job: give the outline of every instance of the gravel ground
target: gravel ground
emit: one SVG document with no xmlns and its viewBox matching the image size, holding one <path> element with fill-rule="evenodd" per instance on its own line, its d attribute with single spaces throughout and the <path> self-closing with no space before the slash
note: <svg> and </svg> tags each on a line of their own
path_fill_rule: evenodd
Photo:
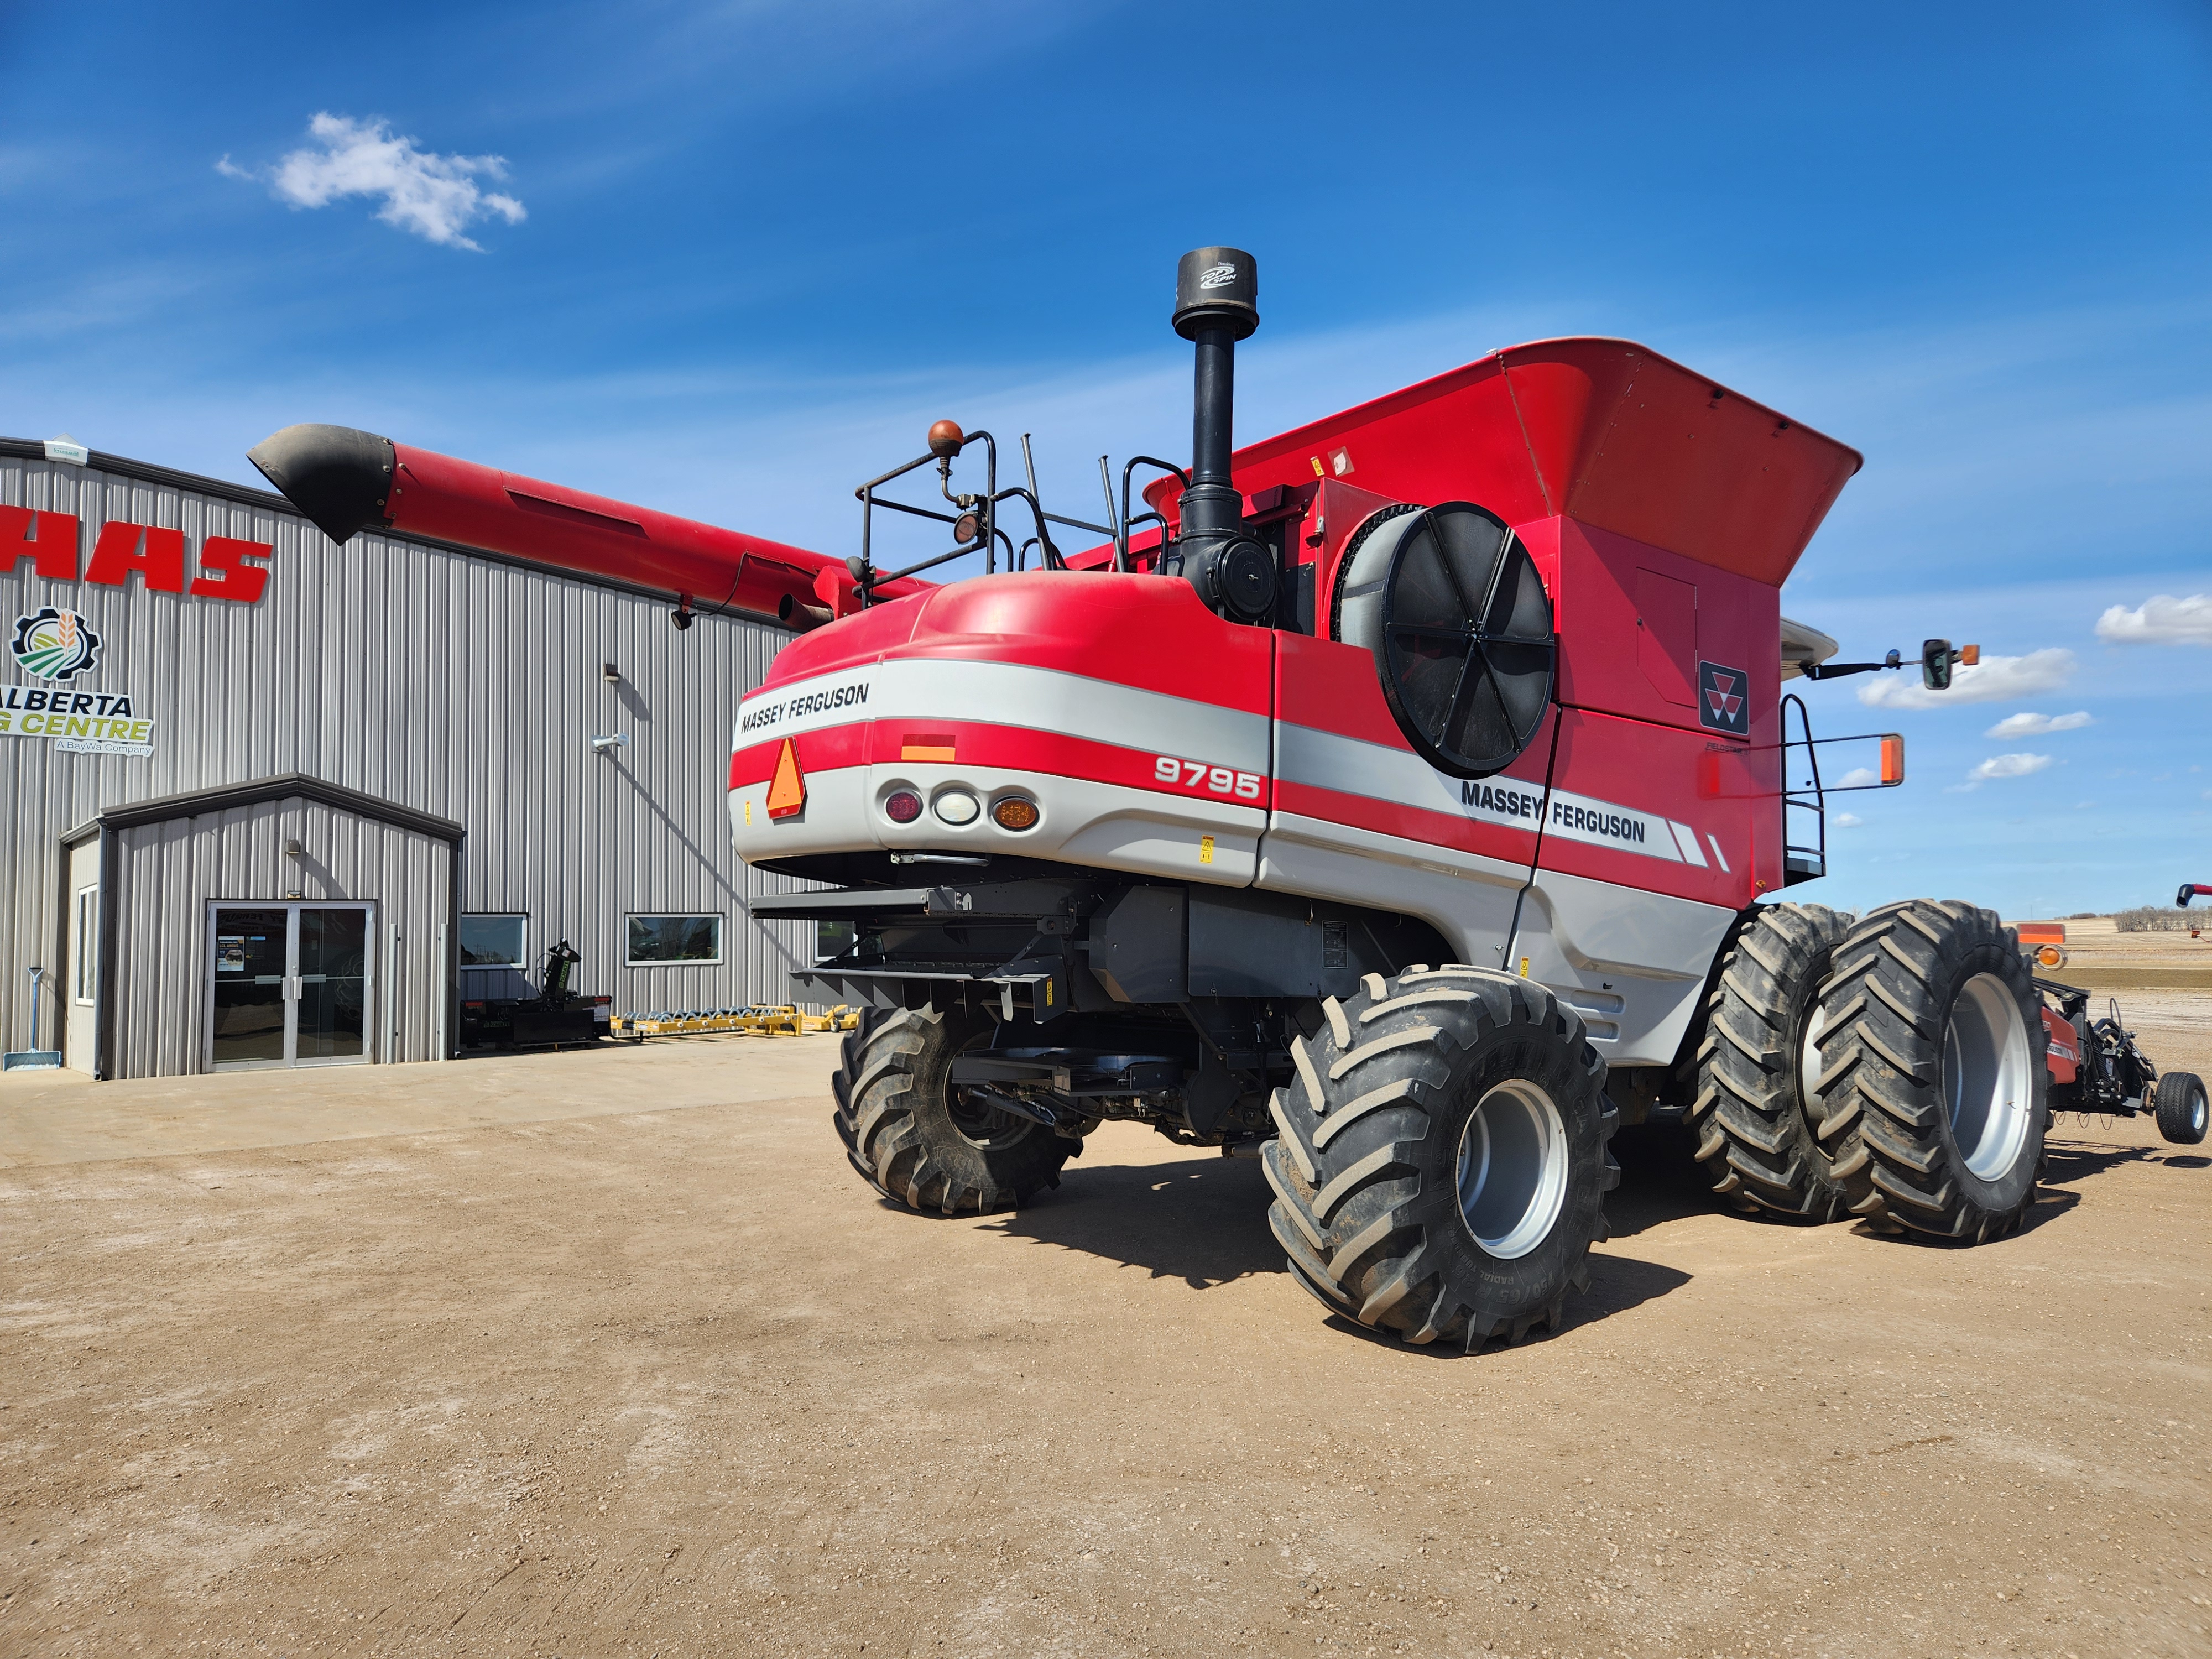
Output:
<svg viewBox="0 0 2212 1659">
<path fill-rule="evenodd" d="M 1057 1190 L 1015 1217 L 929 1221 L 880 1204 L 847 1168 L 828 1123 L 825 1039 L 479 1062 L 354 1077 L 223 1079 L 217 1105 L 175 1084 L 0 1097 L 49 1125 L 0 1180 L 0 1653 L 1121 1655 L 2203 1655 L 2212 1651 L 2212 1513 L 2203 1451 L 2212 1418 L 2212 1170 L 2138 1123 L 2063 1122 L 2045 1195 L 2021 1236 L 1970 1251 L 1714 1214 L 1672 1133 L 1626 1132 L 1614 1236 L 1561 1334 L 1467 1358 L 1413 1352 L 1330 1322 L 1284 1273 L 1257 1170 L 1109 1125 Z M 2161 1064 L 2212 1073 L 2212 1024 L 2188 999 L 2139 999 L 2144 1041 Z"/>
</svg>

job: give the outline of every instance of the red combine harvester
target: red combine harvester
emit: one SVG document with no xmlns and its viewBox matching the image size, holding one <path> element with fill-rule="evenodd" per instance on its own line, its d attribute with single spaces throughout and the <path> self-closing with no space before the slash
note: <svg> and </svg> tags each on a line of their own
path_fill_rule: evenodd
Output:
<svg viewBox="0 0 2212 1659">
<path fill-rule="evenodd" d="M 1253 260 L 1221 247 L 1182 260 L 1174 325 L 1197 349 L 1193 466 L 1133 459 L 1103 526 L 1048 513 L 1034 484 L 1000 488 L 995 440 L 940 421 L 924 455 L 862 487 L 863 554 L 846 565 L 734 537 L 669 591 L 759 592 L 806 633 L 737 711 L 727 797 L 738 853 L 825 890 L 754 902 L 754 914 L 841 923 L 850 946 L 799 978 L 871 1011 L 844 1044 L 834 1115 L 854 1166 L 884 1194 L 921 1211 L 968 1214 L 1015 1206 L 1048 1185 L 1108 1118 L 1264 1161 L 1274 1230 L 1297 1279 L 1330 1311 L 1420 1343 L 1479 1344 L 1559 1323 L 1619 1176 L 1607 1145 L 1620 1122 L 1685 1117 L 1717 1190 L 1744 1207 L 1978 1242 L 2015 1228 L 2033 1198 L 2051 1099 L 2045 1004 L 2016 939 L 1992 913 L 1959 902 L 1904 901 L 1856 920 L 1775 896 L 1825 872 L 1824 798 L 1819 751 L 1785 679 L 1900 666 L 1830 662 L 1835 641 L 1779 617 L 1779 588 L 1861 458 L 1845 447 L 1629 342 L 1572 338 L 1522 346 L 1232 454 L 1233 349 L 1258 324 Z M 632 532 L 598 528 L 587 556 L 530 545 L 516 511 L 439 530 L 366 493 L 384 465 L 421 477 L 458 464 L 368 439 L 356 455 L 326 428 L 289 428 L 255 459 L 335 538 L 376 520 L 606 574 Z M 953 549 L 891 574 L 870 559 L 879 507 L 949 526 Z M 636 510 L 477 470 L 471 483 L 677 538 Z M 894 480 L 934 465 L 942 507 L 888 499 Z M 989 574 L 939 587 L 917 581 L 923 568 L 980 554 Z M 1933 687 L 1973 653 L 1930 640 L 1920 665 Z M 1869 734 L 1879 782 L 1903 781 L 1902 740 Z M 291 474 L 326 478 L 327 517 L 294 493 Z M 955 489 L 953 466 L 981 451 L 981 489 Z M 1110 538 L 1065 555 L 1054 526 Z M 748 589 L 744 558 L 779 561 Z M 1131 513 L 1138 467 L 1159 474 Z"/>
</svg>

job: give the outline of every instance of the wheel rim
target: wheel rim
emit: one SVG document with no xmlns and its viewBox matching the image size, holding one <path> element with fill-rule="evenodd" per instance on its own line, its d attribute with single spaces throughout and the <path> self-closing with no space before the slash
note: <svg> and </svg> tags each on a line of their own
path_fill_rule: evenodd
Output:
<svg viewBox="0 0 2212 1659">
<path fill-rule="evenodd" d="M 1994 974 L 1980 974 L 1968 980 L 1955 999 L 1945 1031 L 1942 1073 L 1952 1137 L 1967 1170 L 1979 1180 L 1994 1181 L 2012 1170 L 2028 1133 L 2033 1096 L 2027 1031 L 2011 988 Z"/>
<path fill-rule="evenodd" d="M 1462 1221 L 1479 1246 L 1493 1258 L 1513 1259 L 1529 1254 L 1548 1236 L 1565 1203 L 1567 1163 L 1565 1126 L 1556 1106 L 1542 1091 L 1523 1080 L 1512 1080 L 1493 1087 L 1479 1101 L 1462 1134 L 1458 1163 L 1458 1199 Z"/>
<path fill-rule="evenodd" d="M 1028 1119 L 990 1103 L 968 1086 L 947 1086 L 945 1093 L 947 1113 L 954 1129 L 973 1146 L 986 1152 L 1005 1148 L 1018 1143 L 1036 1126 Z M 988 1036 L 981 1036 L 962 1048 L 961 1053 L 989 1047 Z"/>
<path fill-rule="evenodd" d="M 2191 1128 L 2197 1137 L 2202 1138 L 2207 1129 L 2208 1100 L 2206 1091 L 2201 1087 L 2194 1092 L 2190 1116 Z"/>
<path fill-rule="evenodd" d="M 1821 1059 L 1819 1043 L 1826 1024 L 1825 1008 L 1815 1000 L 1808 1009 L 1805 1018 L 1798 1060 L 1799 1099 L 1810 1104 L 1820 1074 Z"/>
</svg>

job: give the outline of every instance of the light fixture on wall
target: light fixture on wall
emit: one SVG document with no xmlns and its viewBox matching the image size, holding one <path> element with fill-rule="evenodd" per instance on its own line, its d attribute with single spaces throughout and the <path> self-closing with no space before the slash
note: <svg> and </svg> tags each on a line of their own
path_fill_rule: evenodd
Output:
<svg viewBox="0 0 2212 1659">
<path fill-rule="evenodd" d="M 292 861 L 295 866 L 287 884 L 284 897 L 289 901 L 304 898 L 304 881 L 296 866 L 303 856 L 301 844 L 298 839 L 287 839 L 283 844 L 283 853 L 286 859 Z"/>
<path fill-rule="evenodd" d="M 605 755 L 610 753 L 616 749 L 628 746 L 630 742 L 629 734 L 617 733 L 592 735 L 589 740 L 590 745 L 594 753 Z"/>
<path fill-rule="evenodd" d="M 623 678 L 617 665 L 612 663 L 603 664 L 602 675 L 603 681 L 610 686 L 618 685 Z"/>
</svg>

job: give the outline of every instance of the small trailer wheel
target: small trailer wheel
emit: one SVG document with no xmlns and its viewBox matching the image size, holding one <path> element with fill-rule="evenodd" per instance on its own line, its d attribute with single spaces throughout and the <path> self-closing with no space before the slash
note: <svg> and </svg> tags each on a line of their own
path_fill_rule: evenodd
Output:
<svg viewBox="0 0 2212 1659">
<path fill-rule="evenodd" d="M 2175 1071 L 2159 1079 L 2154 1096 L 2156 1122 L 2165 1140 L 2178 1145 L 2197 1145 L 2205 1139 L 2208 1126 L 2208 1100 L 2206 1086 L 2196 1074 Z"/>
</svg>

